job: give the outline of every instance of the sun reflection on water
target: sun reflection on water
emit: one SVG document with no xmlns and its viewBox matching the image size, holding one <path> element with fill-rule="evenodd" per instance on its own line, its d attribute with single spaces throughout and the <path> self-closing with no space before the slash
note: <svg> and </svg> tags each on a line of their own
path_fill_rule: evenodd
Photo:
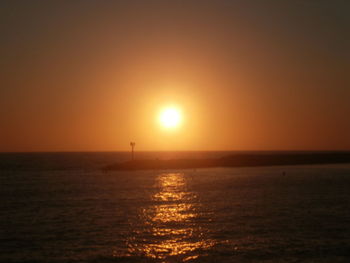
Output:
<svg viewBox="0 0 350 263">
<path fill-rule="evenodd" d="M 162 173 L 157 178 L 157 187 L 159 191 L 151 196 L 152 204 L 141 211 L 140 216 L 143 220 L 144 230 L 139 233 L 140 236 L 135 235 L 128 243 L 128 249 L 129 255 L 133 255 L 144 256 L 149 258 L 166 260 L 174 257 L 178 260 L 187 261 L 197 258 L 200 250 L 206 249 L 214 245 L 214 241 L 205 239 L 205 231 L 198 223 L 197 219 L 201 214 L 197 211 L 200 207 L 200 203 L 195 193 L 191 192 L 187 188 L 186 178 L 184 173 Z"/>
</svg>

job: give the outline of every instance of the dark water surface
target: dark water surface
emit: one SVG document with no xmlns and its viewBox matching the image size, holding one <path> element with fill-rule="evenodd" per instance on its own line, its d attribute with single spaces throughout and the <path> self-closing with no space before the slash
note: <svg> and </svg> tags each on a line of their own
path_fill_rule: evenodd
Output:
<svg viewBox="0 0 350 263">
<path fill-rule="evenodd" d="M 26 157 L 28 164 L 23 164 L 23 159 L 6 156 L 7 165 L 3 160 L 0 178 L 0 262 L 7 262 L 350 262 L 350 165 L 297 166 L 248 168 L 223 168 L 175 171 L 119 172 L 104 173 L 95 168 L 110 160 L 105 157 L 91 158 L 84 157 L 86 164 L 82 170 L 76 165 L 69 165 L 64 169 L 58 169 L 55 161 L 50 165 L 46 158 L 45 169 L 26 168 L 31 159 L 42 165 L 44 161 L 38 157 Z M 60 156 L 67 162 L 74 164 L 79 157 Z"/>
</svg>

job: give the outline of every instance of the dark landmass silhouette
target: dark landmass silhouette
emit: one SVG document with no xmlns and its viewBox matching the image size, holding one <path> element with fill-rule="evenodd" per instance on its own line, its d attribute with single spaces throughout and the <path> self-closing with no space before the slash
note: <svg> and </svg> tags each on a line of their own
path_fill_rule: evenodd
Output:
<svg viewBox="0 0 350 263">
<path fill-rule="evenodd" d="M 240 153 L 234 154 L 219 158 L 205 159 L 190 159 L 148 160 L 149 159 L 141 160 L 133 160 L 114 164 L 104 167 L 104 170 L 151 170 L 174 169 L 191 169 L 217 167 L 243 167 L 266 166 L 291 165 L 331 164 L 342 163 L 350 163 L 350 152 L 336 152 L 310 153 L 305 153 Z"/>
</svg>

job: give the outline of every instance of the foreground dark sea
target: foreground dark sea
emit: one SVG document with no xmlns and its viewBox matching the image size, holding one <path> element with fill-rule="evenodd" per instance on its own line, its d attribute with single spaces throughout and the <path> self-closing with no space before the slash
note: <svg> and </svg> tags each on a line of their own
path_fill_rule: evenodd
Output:
<svg viewBox="0 0 350 263">
<path fill-rule="evenodd" d="M 102 172 L 101 167 L 130 157 L 128 153 L 42 153 L 38 154 L 0 154 L 0 262 L 177 262 L 350 262 L 350 165 L 283 166 L 246 168 L 221 168 L 190 170 L 117 172 Z M 140 153 L 140 157 L 165 158 L 180 156 L 201 157 L 215 157 L 226 153 L 169 153 L 165 154 L 155 153 Z"/>
</svg>

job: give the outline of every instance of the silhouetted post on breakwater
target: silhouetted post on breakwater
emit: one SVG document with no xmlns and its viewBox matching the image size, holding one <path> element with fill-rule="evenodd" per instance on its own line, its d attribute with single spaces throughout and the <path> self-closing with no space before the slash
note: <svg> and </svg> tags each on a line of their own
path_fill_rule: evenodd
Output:
<svg viewBox="0 0 350 263">
<path fill-rule="evenodd" d="M 131 150 L 131 159 L 133 162 L 134 158 L 134 152 L 135 142 L 130 142 Z"/>
</svg>

